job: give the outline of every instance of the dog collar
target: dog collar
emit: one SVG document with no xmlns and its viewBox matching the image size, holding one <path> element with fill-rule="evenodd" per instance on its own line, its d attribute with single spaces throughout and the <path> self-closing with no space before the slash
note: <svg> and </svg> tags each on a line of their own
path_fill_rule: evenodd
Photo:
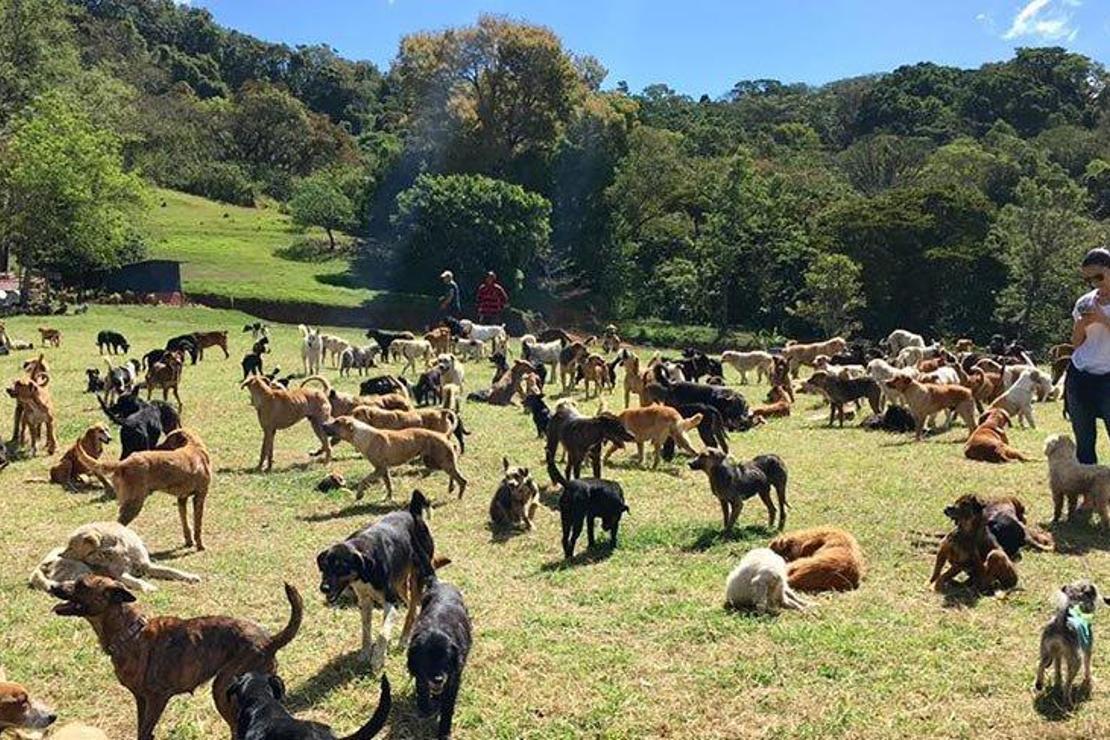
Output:
<svg viewBox="0 0 1110 740">
<path fill-rule="evenodd" d="M 105 648 L 105 652 L 112 657 L 116 657 L 116 654 L 129 642 L 135 639 L 146 627 L 148 623 L 145 617 L 138 616 L 134 621 Z"/>
</svg>

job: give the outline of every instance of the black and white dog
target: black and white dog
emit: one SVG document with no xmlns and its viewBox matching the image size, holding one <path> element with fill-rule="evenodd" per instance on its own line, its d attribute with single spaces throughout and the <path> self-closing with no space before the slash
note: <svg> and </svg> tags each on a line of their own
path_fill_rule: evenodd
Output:
<svg viewBox="0 0 1110 740">
<path fill-rule="evenodd" d="M 337 735 L 326 725 L 316 722 L 295 719 L 282 704 L 286 693 L 284 683 L 277 675 L 251 672 L 237 677 L 227 689 L 227 696 L 238 704 L 235 740 L 338 740 Z M 386 723 L 392 707 L 391 688 L 388 680 L 383 674 L 380 684 L 380 694 L 377 708 L 366 724 L 355 733 L 343 740 L 369 740 L 377 735 Z"/>
<path fill-rule="evenodd" d="M 562 545 L 565 558 L 573 557 L 574 547 L 585 523 L 586 527 L 588 547 L 595 547 L 595 519 L 600 519 L 603 530 L 611 533 L 611 548 L 617 548 L 619 524 L 623 514 L 629 511 L 624 499 L 623 490 L 618 482 L 595 478 L 581 478 L 567 481 L 559 501 L 562 530 Z"/>
<path fill-rule="evenodd" d="M 261 322 L 256 322 L 254 323 L 245 325 L 243 329 L 243 333 L 251 333 L 252 339 L 257 342 L 260 338 L 268 338 L 268 325 Z"/>
</svg>

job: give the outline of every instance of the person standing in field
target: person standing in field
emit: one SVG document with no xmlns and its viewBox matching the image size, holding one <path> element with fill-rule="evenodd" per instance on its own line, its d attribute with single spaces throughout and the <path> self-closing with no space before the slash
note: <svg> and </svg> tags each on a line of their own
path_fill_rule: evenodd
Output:
<svg viewBox="0 0 1110 740">
<path fill-rule="evenodd" d="M 446 287 L 446 291 L 440 300 L 439 307 L 441 315 L 445 317 L 450 316 L 456 318 L 462 316 L 459 288 L 454 278 L 453 274 L 449 269 L 441 273 L 440 278 Z"/>
<path fill-rule="evenodd" d="M 477 312 L 479 324 L 494 324 L 499 323 L 502 312 L 508 304 L 509 298 L 505 288 L 498 282 L 495 272 L 489 271 L 477 292 Z"/>
<path fill-rule="evenodd" d="M 1078 462 L 1086 464 L 1096 464 L 1097 423 L 1101 420 L 1110 432 L 1110 250 L 1103 248 L 1089 250 L 1081 264 L 1081 271 L 1091 290 L 1078 299 L 1072 313 L 1074 322 L 1071 342 L 1074 347 L 1065 382 L 1066 405 L 1075 437 Z"/>
</svg>

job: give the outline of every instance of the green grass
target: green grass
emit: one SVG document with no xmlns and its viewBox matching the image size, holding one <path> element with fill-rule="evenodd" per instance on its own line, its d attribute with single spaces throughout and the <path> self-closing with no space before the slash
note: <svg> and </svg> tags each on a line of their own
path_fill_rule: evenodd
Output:
<svg viewBox="0 0 1110 740">
<path fill-rule="evenodd" d="M 536 531 L 495 542 L 486 526 L 488 501 L 499 479 L 501 455 L 542 474 L 542 453 L 529 418 L 516 409 L 466 404 L 463 413 L 473 431 L 462 466 L 472 485 L 463 501 L 447 498 L 445 477 L 402 468 L 395 477 L 399 492 L 418 485 L 439 500 L 432 524 L 439 550 L 454 560 L 441 574 L 464 590 L 474 623 L 475 641 L 456 718 L 458 739 L 697 738 L 1105 737 L 1110 731 L 1110 658 L 1096 639 L 1094 696 L 1068 713 L 1031 693 L 1039 627 L 1049 614 L 1048 597 L 1062 583 L 1084 575 L 1110 586 L 1107 533 L 1063 527 L 1055 533 L 1071 554 L 1029 554 L 1018 564 L 1021 587 L 1002 597 L 946 598 L 925 588 L 933 553 L 914 545 L 911 530 L 943 531 L 942 507 L 963 492 L 1019 494 L 1037 522 L 1050 512 L 1044 462 L 1000 467 L 964 460 L 960 428 L 917 445 L 900 436 L 825 428 L 813 396 L 802 396 L 793 416 L 732 438 L 737 456 L 779 452 L 791 469 L 789 529 L 820 524 L 842 525 L 858 535 L 870 568 L 860 591 L 818 597 L 814 611 L 771 618 L 726 612 L 722 607 L 724 577 L 744 553 L 770 539 L 759 505 L 746 507 L 735 538 L 720 536 L 719 510 L 703 478 L 678 463 L 643 471 L 619 453 L 605 474 L 622 482 L 631 508 L 620 549 L 566 566 L 562 563 L 557 512 L 541 506 Z M 182 551 L 176 513 L 169 497 L 155 493 L 134 525 L 152 550 L 205 578 L 198 586 L 165 582 L 139 602 L 151 614 L 233 613 L 276 629 L 288 617 L 280 583 L 290 581 L 306 595 L 307 615 L 300 635 L 279 655 L 293 710 L 350 732 L 368 717 L 376 700 L 376 681 L 353 656 L 359 641 L 358 615 L 353 609 L 329 610 L 318 597 L 315 554 L 386 511 L 378 485 L 358 504 L 350 492 L 316 493 L 324 467 L 307 462 L 316 440 L 304 423 L 278 434 L 274 473 L 254 474 L 261 435 L 245 392 L 238 390 L 238 360 L 250 338 L 237 332 L 248 317 L 231 311 L 128 307 L 48 320 L 64 331 L 63 348 L 48 351 L 63 446 L 102 416 L 84 389 L 83 367 L 100 363 L 92 344 L 96 330 L 112 326 L 128 335 L 139 354 L 186 330 L 228 328 L 233 335 L 233 359 L 212 356 L 184 372 L 184 420 L 207 440 L 217 473 L 206 512 L 206 553 Z M 26 479 L 45 475 L 48 459 L 18 461 L 2 473 L 4 508 L 0 528 L 5 557 L 0 583 L 0 657 L 10 676 L 56 707 L 62 718 L 100 725 L 112 738 L 133 736 L 133 707 L 85 622 L 51 616 L 52 598 L 25 587 L 26 573 L 76 525 L 115 517 L 115 504 L 94 492 L 74 494 Z M 174 739 L 227 737 L 207 692 L 173 699 L 157 736 Z M 397 700 L 387 738 L 431 737 L 431 724 L 415 716 L 402 652 L 393 651 L 386 662 Z M 1065 429 L 1057 402 L 1035 407 L 1041 428 L 1013 432 L 1015 446 L 1039 458 L 1043 435 Z M 273 358 L 288 372 L 299 364 L 297 331 L 275 326 Z M 350 477 L 365 474 L 367 464 L 342 445 L 334 467 Z M 43 318 L 9 319 L 9 334 L 27 339 Z M 467 366 L 471 389 L 489 381 L 487 365 Z M 8 378 L 16 376 L 23 352 L 0 360 Z M 755 401 L 766 391 L 753 386 L 744 390 Z M 336 383 L 354 389 L 356 379 Z"/>
<path fill-rule="evenodd" d="M 308 259 L 296 258 L 294 246 L 308 238 L 326 243 L 322 230 L 312 229 L 305 234 L 293 229 L 289 219 L 275 208 L 246 208 L 219 203 L 196 196 L 157 188 L 148 221 L 151 244 L 150 257 L 181 260 L 185 294 L 205 294 L 233 300 L 251 299 L 279 303 L 304 303 L 348 307 L 398 300 L 421 300 L 417 298 L 359 287 L 349 272 L 349 262 L 345 257 Z"/>
</svg>

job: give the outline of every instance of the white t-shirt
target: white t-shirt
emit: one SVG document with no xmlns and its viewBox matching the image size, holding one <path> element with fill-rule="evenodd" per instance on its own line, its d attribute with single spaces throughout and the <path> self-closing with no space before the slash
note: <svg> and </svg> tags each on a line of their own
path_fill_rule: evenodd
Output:
<svg viewBox="0 0 1110 740">
<path fill-rule="evenodd" d="M 1110 328 L 1101 324 L 1091 324 L 1086 329 L 1086 339 L 1073 352 L 1071 359 L 1076 368 L 1084 372 L 1101 375 L 1110 373 Z M 1097 289 L 1079 297 L 1073 310 L 1073 319 L 1078 320 L 1082 312 L 1088 312 L 1093 308 L 1099 311 L 1105 316 L 1110 316 L 1110 306 L 1100 305 L 1097 300 Z"/>
</svg>

